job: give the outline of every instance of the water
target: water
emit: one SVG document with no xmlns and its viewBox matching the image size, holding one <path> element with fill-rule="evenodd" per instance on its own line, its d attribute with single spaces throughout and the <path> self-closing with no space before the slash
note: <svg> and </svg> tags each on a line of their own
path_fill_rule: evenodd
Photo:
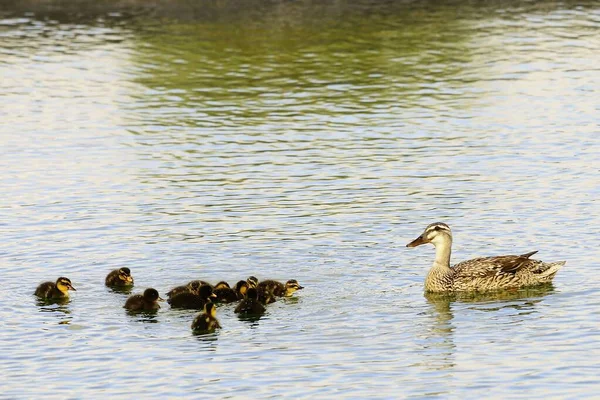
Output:
<svg viewBox="0 0 600 400">
<path fill-rule="evenodd" d="M 600 84 L 600 8 L 596 2 L 403 3 L 378 1 L 256 2 L 250 7 L 231 2 L 204 3 L 174 2 L 118 8 L 102 2 L 54 7 L 32 1 L 0 7 L 0 185 L 0 266 L 2 270 L 0 350 L 2 398 L 172 397 L 425 398 L 591 398 L 597 396 L 600 352 L 598 261 L 599 190 L 598 91 Z M 152 286 L 162 293 L 193 278 L 234 283 L 252 274 L 262 279 L 296 279 L 306 288 L 293 297 L 269 306 L 266 316 L 254 323 L 238 320 L 231 304 L 217 309 L 223 329 L 214 335 L 193 336 L 189 328 L 196 312 L 171 310 L 166 303 L 156 316 L 130 316 L 121 309 L 127 294 L 110 292 L 102 283 L 110 269 L 128 265 L 136 280 L 135 293 Z M 446 221 L 454 230 L 453 260 L 538 250 L 540 260 L 568 260 L 550 288 L 466 299 L 423 296 L 423 279 L 433 259 L 432 247 L 404 248 L 429 222 Z M 38 283 L 67 275 L 78 290 L 67 305 L 42 306 L 31 296 Z"/>
</svg>

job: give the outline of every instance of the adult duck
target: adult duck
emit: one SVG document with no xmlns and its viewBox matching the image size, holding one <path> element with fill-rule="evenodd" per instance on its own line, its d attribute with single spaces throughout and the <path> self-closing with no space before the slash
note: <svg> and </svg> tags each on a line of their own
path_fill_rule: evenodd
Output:
<svg viewBox="0 0 600 400">
<path fill-rule="evenodd" d="M 511 255 L 477 258 L 461 262 L 450 268 L 450 262 L 452 239 L 452 233 L 449 226 L 444 223 L 437 222 L 429 225 L 420 236 L 405 246 L 414 247 L 432 242 L 436 250 L 435 259 L 425 281 L 425 292 L 450 292 L 483 291 L 509 289 L 535 286 L 551 282 L 557 272 L 567 261 L 563 261 L 547 263 L 529 258 L 538 251 L 535 251 L 520 255 Z"/>
</svg>

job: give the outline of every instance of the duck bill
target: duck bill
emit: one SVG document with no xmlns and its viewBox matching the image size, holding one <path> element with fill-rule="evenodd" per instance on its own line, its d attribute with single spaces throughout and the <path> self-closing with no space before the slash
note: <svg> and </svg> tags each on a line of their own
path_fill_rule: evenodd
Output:
<svg viewBox="0 0 600 400">
<path fill-rule="evenodd" d="M 69 284 L 68 289 L 75 291 L 77 291 L 71 284 L 70 286 Z"/>
<path fill-rule="evenodd" d="M 423 237 L 422 235 L 406 245 L 406 247 L 416 247 L 420 245 L 426 244 L 427 242 Z"/>
<path fill-rule="evenodd" d="M 304 287 L 302 286 L 298 286 L 297 289 L 298 290 L 304 289 Z"/>
<path fill-rule="evenodd" d="M 157 301 L 162 302 L 166 301 L 163 299 L 164 298 L 158 297 Z"/>
<path fill-rule="evenodd" d="M 129 275 L 126 279 L 127 282 L 132 283 L 133 283 L 133 278 L 130 276 Z"/>
</svg>

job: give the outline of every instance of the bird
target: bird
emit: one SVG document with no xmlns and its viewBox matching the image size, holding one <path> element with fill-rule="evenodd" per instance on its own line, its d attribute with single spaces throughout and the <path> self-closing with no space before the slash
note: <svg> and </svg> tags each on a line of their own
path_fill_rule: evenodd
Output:
<svg viewBox="0 0 600 400">
<path fill-rule="evenodd" d="M 235 288 L 230 288 L 226 282 L 219 282 L 215 287 L 213 291 L 216 297 L 214 301 L 222 303 L 228 303 L 235 302 L 244 298 L 244 293 L 246 292 L 247 286 L 246 281 L 241 280 L 236 284 Z"/>
<path fill-rule="evenodd" d="M 136 294 L 129 297 L 123 307 L 131 311 L 149 311 L 158 310 L 160 306 L 157 301 L 164 301 L 160 297 L 158 291 L 152 288 L 147 288 L 143 294 Z"/>
<path fill-rule="evenodd" d="M 134 282 L 130 269 L 126 267 L 116 269 L 112 271 L 106 276 L 105 283 L 106 286 L 132 286 Z"/>
<path fill-rule="evenodd" d="M 209 302 L 216 297 L 214 293 L 211 285 L 201 285 L 197 293 L 188 292 L 184 292 L 178 293 L 170 298 L 168 302 L 173 308 L 177 308 L 196 309 L 200 310 L 203 309 L 205 304 Z"/>
<path fill-rule="evenodd" d="M 259 295 L 259 299 L 262 303 L 267 304 L 274 302 L 276 300 L 275 297 L 290 297 L 295 291 L 303 289 L 303 286 L 300 286 L 296 279 L 291 279 L 284 284 L 280 282 L 273 280 L 266 280 L 262 281 L 258 284 L 257 288 Z"/>
<path fill-rule="evenodd" d="M 446 223 L 437 222 L 428 225 L 422 234 L 414 240 L 405 246 L 414 247 L 428 243 L 432 243 L 436 248 L 435 260 L 425 279 L 425 292 L 458 292 L 500 290 L 527 287 L 550 283 L 559 269 L 565 265 L 566 261 L 561 261 L 548 263 L 529 258 L 538 251 L 534 251 L 520 255 L 511 255 L 477 258 L 461 262 L 450 268 L 450 262 L 452 239 L 452 233 L 450 228 Z"/>
<path fill-rule="evenodd" d="M 194 280 L 189 282 L 185 285 L 179 286 L 172 289 L 167 293 L 167 297 L 171 298 L 177 294 L 182 293 L 188 292 L 198 294 L 199 287 L 203 285 L 207 285 L 213 287 L 209 283 L 201 280 Z"/>
<path fill-rule="evenodd" d="M 252 315 L 260 315 L 264 313 L 266 309 L 260 302 L 258 299 L 258 292 L 256 288 L 249 288 L 247 291 L 246 298 L 241 301 L 235 309 L 234 312 L 239 314 Z"/>
<path fill-rule="evenodd" d="M 220 324 L 216 317 L 216 308 L 214 303 L 209 302 L 204 305 L 203 312 L 196 317 L 192 323 L 191 328 L 195 333 L 208 333 L 221 328 Z"/>
<path fill-rule="evenodd" d="M 71 282 L 68 278 L 64 277 L 60 277 L 54 282 L 49 281 L 40 284 L 36 289 L 34 293 L 37 296 L 44 299 L 66 299 L 70 297 L 68 291 L 71 290 L 76 291 Z"/>
</svg>

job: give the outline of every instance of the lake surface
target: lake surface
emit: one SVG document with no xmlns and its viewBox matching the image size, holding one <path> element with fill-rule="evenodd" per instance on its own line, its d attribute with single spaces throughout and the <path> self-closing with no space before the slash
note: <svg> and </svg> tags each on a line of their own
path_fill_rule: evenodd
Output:
<svg viewBox="0 0 600 400">
<path fill-rule="evenodd" d="M 281 398 L 596 398 L 600 389 L 600 284 L 598 279 L 600 227 L 600 5 L 596 2 L 394 2 L 390 1 L 242 2 L 122 2 L 120 8 L 104 2 L 44 3 L 29 1 L 0 5 L 0 263 L 3 287 L 0 293 L 0 385 L 2 398 Z M 207 336 L 192 336 L 189 326 L 197 312 L 171 310 L 166 302 L 155 316 L 129 316 L 122 308 L 127 295 L 105 289 L 103 279 L 112 268 L 131 267 L 136 294 L 151 286 L 162 292 L 193 279 L 238 281 L 254 274 L 260 279 L 297 279 L 306 289 L 269 307 L 266 315 L 255 323 L 237 319 L 231 304 L 217 308 L 222 330 Z M 454 262 L 478 256 L 539 252 L 535 257 L 547 261 L 567 260 L 551 287 L 462 300 L 423 296 L 423 281 L 434 255 L 433 247 L 405 248 L 431 222 L 444 221 L 454 229 Z M 38 283 L 65 275 L 77 289 L 67 305 L 39 305 L 32 294 Z"/>
</svg>

